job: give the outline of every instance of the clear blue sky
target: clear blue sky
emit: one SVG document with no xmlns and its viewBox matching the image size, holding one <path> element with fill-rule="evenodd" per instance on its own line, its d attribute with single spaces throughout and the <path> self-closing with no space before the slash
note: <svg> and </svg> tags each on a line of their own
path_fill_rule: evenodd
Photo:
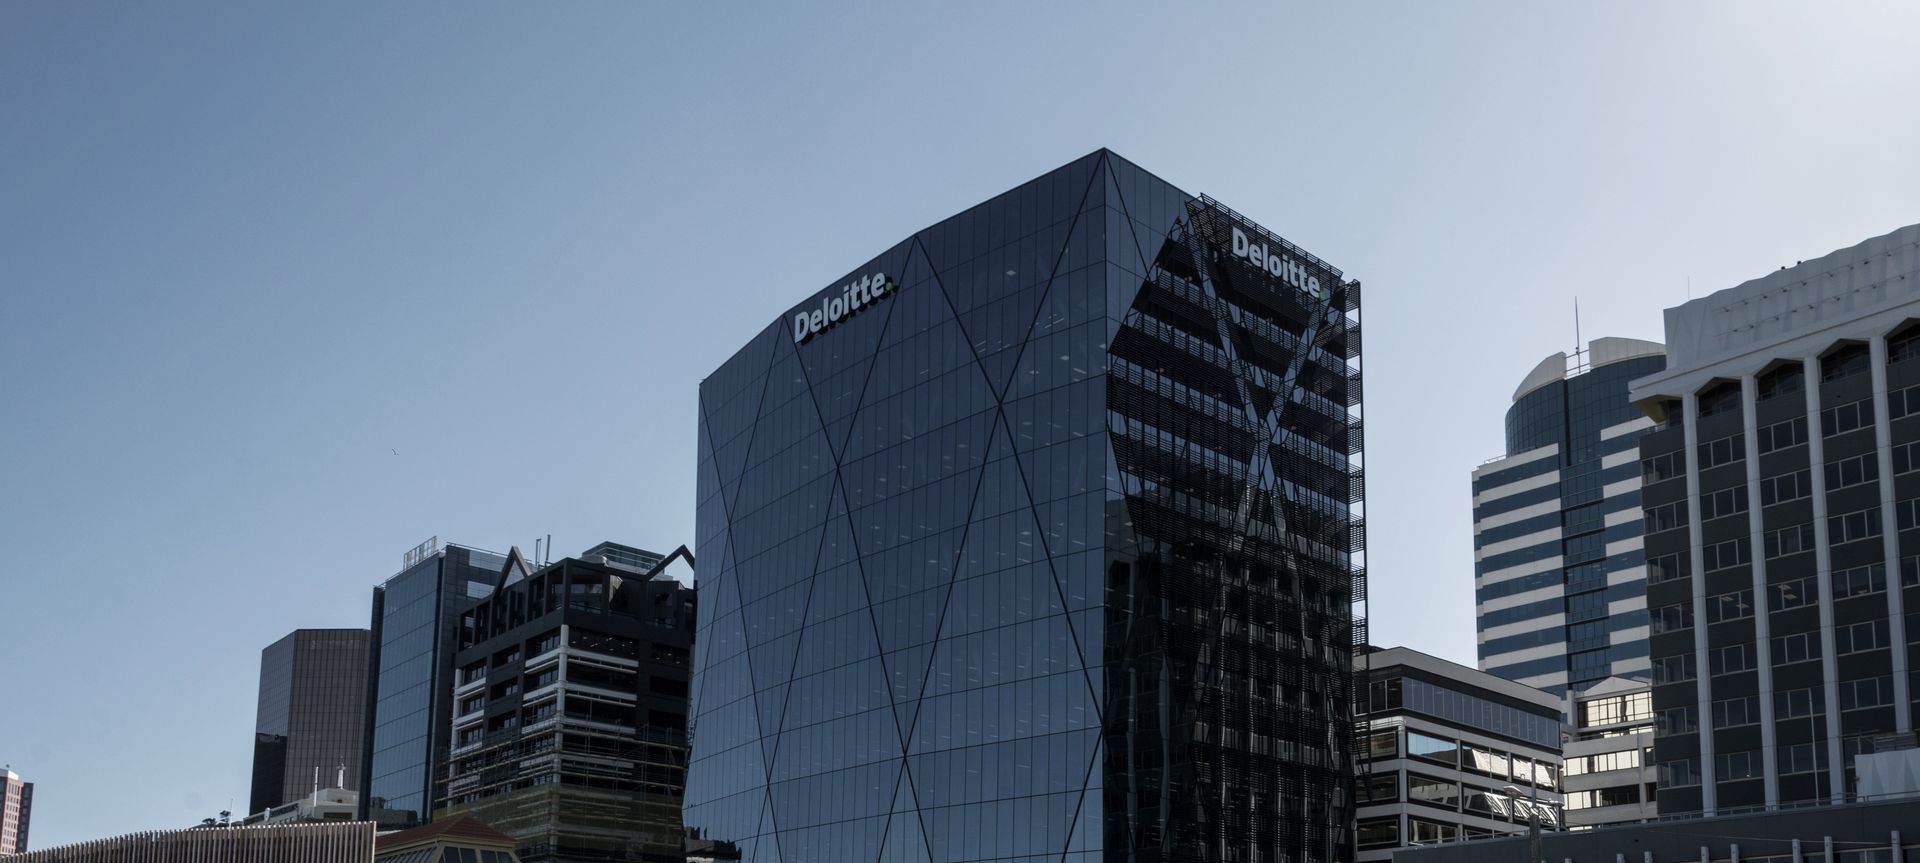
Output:
<svg viewBox="0 0 1920 863">
<path fill-rule="evenodd" d="M 563 554 L 608 538 L 665 550 L 691 538 L 696 381 L 784 308 L 907 233 L 1103 145 L 1190 190 L 1209 193 L 1364 280 L 1373 637 L 1473 662 L 1469 470 L 1502 450 L 1501 418 L 1514 385 L 1543 355 L 1572 346 L 1575 295 L 1587 334 L 1658 338 L 1663 307 L 1785 265 L 1920 220 L 1920 8 L 1910 3 L 1330 4 L 956 4 L 943 10 L 882 3 L 806 13 L 783 5 L 410 3 L 13 3 L 0 4 L 0 508 L 0 758 L 37 783 L 36 846 L 191 822 L 246 799 L 259 649 L 295 627 L 365 626 L 369 589 L 427 536 L 498 549 L 551 533 Z"/>
</svg>

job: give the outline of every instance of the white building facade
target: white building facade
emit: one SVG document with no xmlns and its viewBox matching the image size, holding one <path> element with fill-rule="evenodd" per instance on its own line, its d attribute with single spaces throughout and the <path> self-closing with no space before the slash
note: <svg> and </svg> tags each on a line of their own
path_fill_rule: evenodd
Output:
<svg viewBox="0 0 1920 863">
<path fill-rule="evenodd" d="M 1356 769 L 1356 859 L 1362 863 L 1390 860 L 1394 849 L 1525 832 L 1531 816 L 1538 815 L 1543 830 L 1564 830 L 1560 784 L 1561 700 L 1551 695 L 1404 647 L 1359 652 L 1355 659 L 1368 684 L 1356 711 L 1363 724 L 1363 755 Z"/>
<path fill-rule="evenodd" d="M 1653 747 L 1654 725 L 1650 684 L 1640 680 L 1610 678 L 1569 697 L 1570 732 L 1564 745 L 1563 781 L 1567 823 L 1571 830 L 1652 820 L 1657 814 Z"/>
</svg>

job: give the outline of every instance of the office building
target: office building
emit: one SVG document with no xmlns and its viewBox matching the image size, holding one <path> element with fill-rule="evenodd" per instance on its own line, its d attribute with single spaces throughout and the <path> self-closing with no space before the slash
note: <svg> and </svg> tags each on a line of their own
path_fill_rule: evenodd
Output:
<svg viewBox="0 0 1920 863">
<path fill-rule="evenodd" d="M 1650 684 L 1646 681 L 1623 678 L 1610 678 L 1569 697 L 1572 724 L 1563 749 L 1563 781 L 1567 826 L 1572 829 L 1641 822 L 1657 817 L 1655 768 L 1652 749 L 1654 729 Z"/>
<path fill-rule="evenodd" d="M 251 814 L 237 823 L 244 825 L 356 820 L 358 809 L 358 794 L 350 789 L 336 786 L 316 789 L 305 797 Z"/>
<path fill-rule="evenodd" d="M 369 632 L 363 629 L 301 629 L 293 632 L 262 650 L 249 812 L 260 813 L 308 796 L 325 782 L 347 788 L 360 788 L 361 754 L 364 742 Z"/>
<path fill-rule="evenodd" d="M 697 534 L 703 616 L 695 648 L 696 709 L 685 821 L 711 839 L 734 841 L 746 861 L 1214 859 L 1332 861 L 1351 857 L 1351 660 L 1361 565 L 1358 283 L 1208 197 L 1193 197 L 1102 149 L 909 237 L 775 318 L 700 385 Z"/>
<path fill-rule="evenodd" d="M 1632 384 L 1633 399 L 1661 425 L 1640 438 L 1651 635 L 1660 813 L 1716 813 L 1752 806 L 1846 800 L 1852 789 L 1852 758 L 1873 748 L 1876 736 L 1913 731 L 1913 640 L 1920 635 L 1907 610 L 1920 611 L 1920 534 L 1920 474 L 1920 329 L 1920 224 L 1810 260 L 1665 311 L 1669 367 Z"/>
<path fill-rule="evenodd" d="M 461 616 L 490 594 L 508 560 L 504 555 L 453 544 L 441 545 L 436 537 L 404 554 L 401 571 L 373 590 L 369 686 L 361 775 L 366 777 L 360 798 L 362 821 L 384 809 L 388 826 L 406 826 L 426 822 L 436 799 L 436 780 L 444 781 L 451 715 L 454 662 Z"/>
<path fill-rule="evenodd" d="M 1686 819 L 1542 834 L 1540 859 L 1557 863 L 1697 863 L 1703 861 L 1750 863 L 1896 863 L 1920 859 L 1920 839 L 1914 828 L 1920 824 L 1920 797 L 1825 807 L 1732 813 L 1716 817 Z M 1394 863 L 1481 863 L 1528 859 L 1525 837 L 1504 837 L 1401 850 L 1393 855 Z"/>
<path fill-rule="evenodd" d="M 33 783 L 26 782 L 8 767 L 0 770 L 0 854 L 24 853 L 28 850 L 29 829 L 31 818 Z"/>
<path fill-rule="evenodd" d="M 247 863 L 373 863 L 375 825 L 370 822 L 305 823 L 204 827 L 144 832 L 54 847 L 7 858 L 7 863 L 224 863 L 243 860 Z"/>
<path fill-rule="evenodd" d="M 1628 382 L 1665 368 L 1665 353 L 1661 344 L 1624 338 L 1598 338 L 1572 363 L 1564 352 L 1548 356 L 1520 382 L 1505 418 L 1506 454 L 1473 471 L 1477 629 L 1480 670 L 1558 695 L 1614 676 L 1647 677 L 1645 589 L 1642 565 L 1637 440 L 1652 424 L 1628 399 Z"/>
<path fill-rule="evenodd" d="M 665 575 L 656 575 L 662 556 L 608 543 L 520 577 L 517 551 L 491 596 L 462 615 L 456 666 L 448 782 L 435 818 L 472 815 L 513 838 L 524 863 L 677 863 L 683 858 L 680 810 L 686 785 L 688 696 L 695 615 L 694 591 Z"/>
<path fill-rule="evenodd" d="M 1364 758 L 1355 781 L 1357 861 L 1391 860 L 1395 848 L 1523 832 L 1536 817 L 1543 830 L 1563 829 L 1560 788 L 1561 704 L 1553 695 L 1407 648 L 1361 648 L 1355 658 L 1366 670 L 1365 705 L 1355 705 L 1365 722 Z"/>
</svg>

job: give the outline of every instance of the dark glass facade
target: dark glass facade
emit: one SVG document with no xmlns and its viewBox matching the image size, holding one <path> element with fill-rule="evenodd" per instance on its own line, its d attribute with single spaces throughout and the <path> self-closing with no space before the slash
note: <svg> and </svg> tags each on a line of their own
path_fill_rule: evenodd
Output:
<svg viewBox="0 0 1920 863">
<path fill-rule="evenodd" d="M 1600 460 L 1601 430 L 1643 417 L 1627 396 L 1630 381 L 1665 369 L 1665 356 L 1646 356 L 1609 363 L 1539 388 L 1516 399 L 1506 416 L 1506 452 L 1510 456 L 1557 443 L 1561 449 L 1562 468 Z"/>
<path fill-rule="evenodd" d="M 369 631 L 360 629 L 297 630 L 262 651 L 249 813 L 256 813 L 308 796 L 318 779 L 322 787 L 360 788 L 368 666 Z"/>
<path fill-rule="evenodd" d="M 363 820 L 371 810 L 388 809 L 384 816 L 400 824 L 423 823 L 430 815 L 436 777 L 444 777 L 454 658 L 461 614 L 489 595 L 507 559 L 495 553 L 451 545 L 407 568 L 373 591 L 371 673 L 362 774 L 368 778 L 360 800 Z"/>
<path fill-rule="evenodd" d="M 707 838 L 735 840 L 745 861 L 1202 860 L 1332 861 L 1350 856 L 1350 649 L 1360 567 L 1357 283 L 1212 201 L 1189 195 L 1101 150 L 910 237 L 777 320 L 702 383 L 697 526 L 703 612 L 695 648 L 694 746 L 684 819 Z"/>
</svg>

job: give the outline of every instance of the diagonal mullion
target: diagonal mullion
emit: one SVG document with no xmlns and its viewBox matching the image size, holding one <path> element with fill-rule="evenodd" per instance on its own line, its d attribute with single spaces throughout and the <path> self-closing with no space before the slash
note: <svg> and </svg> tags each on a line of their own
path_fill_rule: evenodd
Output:
<svg viewBox="0 0 1920 863">
<path fill-rule="evenodd" d="M 1090 695 L 1095 692 L 1085 651 L 1073 622 L 1071 608 L 1060 582 L 1055 565 L 1054 556 L 1047 542 L 1045 526 L 1041 522 L 1034 497 L 1019 450 L 1012 445 L 1013 435 L 1002 410 L 999 417 L 1003 431 L 1007 433 L 1015 471 L 1019 478 L 1027 501 L 1026 508 L 1033 523 L 1037 540 L 1043 550 L 1048 572 L 1062 610 L 1062 615 L 1080 661 L 1082 673 Z M 1097 720 L 1104 728 L 1104 709 L 1097 699 L 1090 699 L 1093 704 Z"/>
<path fill-rule="evenodd" d="M 918 703 L 923 698 L 946 619 L 960 564 L 967 548 L 973 517 L 987 470 L 986 456 L 990 455 L 992 435 L 989 429 L 980 468 L 955 549 L 954 560 L 950 566 L 945 595 L 942 599 L 940 614 L 933 634 L 928 643 L 926 666 L 922 669 L 919 687 L 913 700 Z M 916 709 L 912 725 L 900 730 L 902 758 L 902 778 L 908 782 L 909 792 L 914 796 L 916 817 L 921 823 L 922 837 L 929 859 L 933 858 L 931 840 L 918 804 L 918 790 L 912 779 L 909 753 L 911 736 L 921 717 L 921 712 Z M 934 284 L 948 307 L 951 318 L 964 337 L 968 334 L 930 258 L 916 235 L 912 247 L 928 265 L 928 271 Z M 860 569 L 863 587 L 867 591 L 869 615 L 874 627 L 876 643 L 880 647 L 883 658 L 885 653 L 884 645 L 879 645 L 879 635 L 870 588 L 867 583 L 863 557 L 858 552 L 858 537 L 853 540 L 856 550 L 856 560 L 861 561 Z M 994 392 L 991 378 L 973 348 L 968 337 L 968 349 L 990 392 Z M 996 423 L 1004 427 L 1004 419 L 997 395 L 994 410 Z M 887 690 L 890 703 L 894 705 L 892 688 L 890 680 Z M 898 715 L 896 709 L 894 716 L 898 728 Z"/>
<path fill-rule="evenodd" d="M 847 506 L 848 539 L 853 548 L 853 561 L 860 578 L 875 649 L 874 659 L 878 662 L 883 680 L 889 675 L 884 646 L 881 640 L 870 587 L 865 572 L 864 558 L 859 549 L 859 536 L 851 528 L 851 507 L 846 501 L 842 460 L 853 436 L 853 428 L 864 405 L 866 392 L 870 385 L 874 367 L 880 362 L 877 354 L 869 364 L 851 414 L 847 436 L 835 450 L 834 443 L 829 439 L 829 453 L 833 461 L 834 485 L 843 504 Z M 914 817 L 921 823 L 923 845 L 932 860 L 932 851 L 925 824 L 920 814 L 917 797 L 917 789 L 913 787 L 908 761 L 906 735 L 900 728 L 891 680 L 885 680 L 885 691 L 889 700 L 888 713 L 895 726 L 900 745 L 900 770 L 896 777 L 894 787 L 887 800 L 888 814 L 879 847 L 884 854 L 887 837 L 891 830 L 894 801 L 898 796 L 900 782 L 904 779 L 915 799 Z M 809 397 L 814 406 L 816 417 L 824 430 L 825 421 L 804 362 L 799 364 Z M 876 345 L 882 343 L 890 326 L 894 305 L 889 304 L 876 337 Z M 906 275 L 905 267 L 910 267 L 914 245 L 909 248 L 907 264 L 903 265 L 902 280 Z M 934 270 L 922 249 L 921 258 L 927 261 L 929 274 Z M 791 688 L 790 684 L 787 691 L 790 698 Z M 834 518 L 829 512 L 828 519 Z"/>
<path fill-rule="evenodd" d="M 1032 342 L 1034 329 L 1060 276 L 1060 268 L 1071 245 L 1073 232 L 1084 213 L 1091 189 L 1107 169 L 1105 153 L 1095 165 L 1074 216 L 1069 222 L 1064 241 L 1030 319 L 1023 331 L 1005 388 L 995 394 L 999 409 L 996 413 L 997 423 L 1007 432 L 1010 450 L 1027 498 L 1027 507 L 1046 557 L 1048 571 L 1053 582 L 1072 639 L 1091 693 L 1093 689 L 1084 650 L 1073 623 L 1067 600 L 1058 578 L 1051 550 L 1047 547 L 1030 484 L 1027 480 L 1018 447 L 1014 445 L 1014 437 L 1005 417 L 1005 402 L 1012 389 L 1014 377 L 1018 376 L 1019 362 Z M 976 363 L 992 388 L 994 383 L 976 352 Z M 1096 703 L 1096 716 L 1104 723 L 1104 709 Z M 935 282 L 941 286 L 942 295 L 948 295 L 936 272 Z M 949 307 L 954 309 L 951 298 L 947 296 Z M 956 308 L 954 318 L 959 320 Z"/>
<path fill-rule="evenodd" d="M 739 475 L 733 477 L 736 483 L 743 477 L 752 453 L 752 441 L 756 435 L 773 366 L 778 355 L 779 341 L 776 333 L 766 367 L 762 374 L 762 388 L 756 399 L 755 418 L 748 431 L 748 439 Z M 738 558 L 735 542 L 735 519 L 733 506 L 726 493 L 726 479 L 721 476 L 716 491 L 727 520 L 726 549 L 722 559 L 731 559 L 734 566 L 736 604 L 740 595 L 737 582 Z M 764 778 L 761 813 L 753 829 L 759 830 L 759 822 L 769 817 L 772 785 L 770 767 L 763 760 L 762 773 Z M 741 634 L 742 651 L 750 682 L 752 679 L 752 645 L 747 636 L 743 608 L 737 606 L 734 612 L 742 617 Z M 718 450 L 713 441 L 711 414 L 701 405 L 702 421 L 701 426 L 708 438 L 708 446 L 717 456 Z M 754 701 L 754 725 L 759 730 L 758 687 L 754 686 L 749 696 Z"/>
<path fill-rule="evenodd" d="M 1101 160 L 1096 163 L 1091 176 L 1065 232 L 1065 238 L 1051 269 L 1039 300 L 1035 305 L 1033 314 L 1023 330 L 1024 335 L 1005 384 L 997 388 L 973 344 L 969 333 L 968 346 L 997 401 L 1002 402 L 1011 390 L 1013 377 L 1017 372 L 1019 362 L 1031 337 L 1032 331 L 1045 307 L 1045 300 L 1051 291 L 1053 283 L 1059 276 L 1067 251 L 1071 247 L 1073 231 L 1078 225 L 1094 182 L 1099 180 L 1106 156 L 1102 153 Z M 933 280 L 941 286 L 941 292 L 961 329 L 965 333 L 966 327 L 936 271 Z M 916 234 L 915 243 L 920 242 Z"/>
<path fill-rule="evenodd" d="M 1061 863 L 1066 863 L 1067 856 L 1070 852 L 1073 836 L 1083 811 L 1087 793 L 1094 770 L 1104 754 L 1104 726 L 1101 733 L 1097 734 L 1083 779 L 1079 797 L 1065 833 L 1066 839 L 1060 858 Z"/>
<path fill-rule="evenodd" d="M 796 642 L 793 656 L 784 682 L 781 708 L 777 721 L 772 753 L 766 768 L 767 779 L 766 792 L 770 807 L 774 783 L 771 770 L 778 764 L 778 754 L 784 735 L 785 720 L 794 688 L 793 673 L 797 666 L 805 640 L 810 604 L 818 579 L 819 564 L 828 530 L 823 525 L 799 620 L 799 625 L 795 631 Z M 841 492 L 837 477 L 835 482 L 829 485 L 828 498 L 829 510 L 833 499 Z M 777 811 L 770 810 L 768 816 L 773 820 L 775 843 L 779 847 Z"/>
</svg>

